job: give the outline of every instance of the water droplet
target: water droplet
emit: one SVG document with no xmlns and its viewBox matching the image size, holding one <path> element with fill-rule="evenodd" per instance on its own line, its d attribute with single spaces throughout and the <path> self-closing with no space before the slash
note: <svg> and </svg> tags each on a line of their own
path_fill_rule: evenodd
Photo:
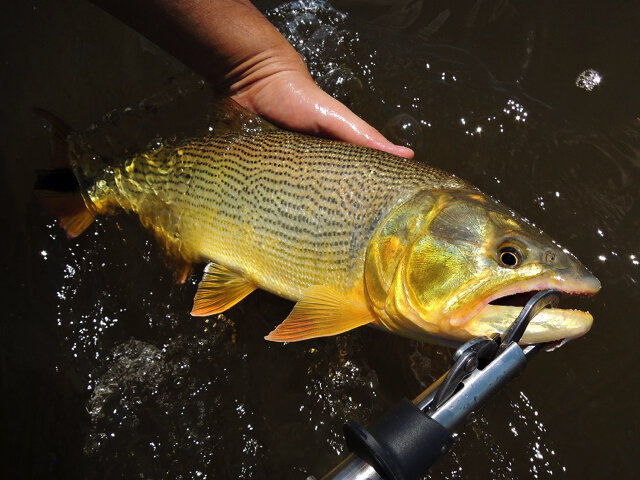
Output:
<svg viewBox="0 0 640 480">
<path fill-rule="evenodd" d="M 591 91 L 595 89 L 602 81 L 602 77 L 600 73 L 593 69 L 587 69 L 578 75 L 575 83 L 577 87 L 583 89 L 587 91 Z"/>
</svg>

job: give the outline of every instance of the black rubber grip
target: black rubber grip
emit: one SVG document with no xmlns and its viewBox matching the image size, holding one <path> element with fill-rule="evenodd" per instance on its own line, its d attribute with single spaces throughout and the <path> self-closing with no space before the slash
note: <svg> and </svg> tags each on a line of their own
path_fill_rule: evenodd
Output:
<svg viewBox="0 0 640 480">
<path fill-rule="evenodd" d="M 426 415 L 408 400 L 403 400 L 368 430 L 355 422 L 346 422 L 344 430 L 347 448 L 374 467 L 380 476 L 387 480 L 418 480 L 452 445 L 452 436 L 446 428 Z"/>
</svg>

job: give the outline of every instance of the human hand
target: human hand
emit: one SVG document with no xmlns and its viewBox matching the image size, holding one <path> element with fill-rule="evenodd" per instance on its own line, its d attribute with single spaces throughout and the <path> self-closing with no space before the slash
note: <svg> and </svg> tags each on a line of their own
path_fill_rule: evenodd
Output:
<svg viewBox="0 0 640 480">
<path fill-rule="evenodd" d="M 302 58 L 276 29 L 249 0 L 218 0 L 212 1 L 184 0 L 90 0 L 126 22 L 232 96 L 238 103 L 275 124 L 285 128 L 344 141 L 385 151 L 396 155 L 412 158 L 414 154 L 411 149 L 395 145 L 387 140 L 375 129 L 357 116 L 344 105 L 321 90 L 312 79 Z"/>
<path fill-rule="evenodd" d="M 313 80 L 300 56 L 290 46 L 290 51 L 264 51 L 257 57 L 246 61 L 253 66 L 239 69 L 248 73 L 237 79 L 233 79 L 228 89 L 233 99 L 245 107 L 277 125 L 289 129 L 378 149 L 389 153 L 407 158 L 413 158 L 414 153 L 411 149 L 393 144 L 374 128 L 356 115 L 343 104 L 320 89 Z"/>
</svg>

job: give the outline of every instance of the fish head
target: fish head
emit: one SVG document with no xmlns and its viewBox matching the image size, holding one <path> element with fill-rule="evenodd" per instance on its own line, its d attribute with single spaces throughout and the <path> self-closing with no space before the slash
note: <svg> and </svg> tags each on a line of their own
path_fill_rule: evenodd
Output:
<svg viewBox="0 0 640 480">
<path fill-rule="evenodd" d="M 592 295 L 600 289 L 600 282 L 571 254 L 534 226 L 498 202 L 478 191 L 443 190 L 438 192 L 422 192 L 399 206 L 387 216 L 369 244 L 365 266 L 365 289 L 371 305 L 385 328 L 406 336 L 424 339 L 447 339 L 465 341 L 474 337 L 504 332 L 517 317 L 525 301 L 538 291 L 552 289 L 568 294 Z M 579 337 L 590 329 L 593 319 L 587 312 L 554 308 L 544 310 L 533 319 L 521 340 L 524 344 L 548 342 Z"/>
</svg>

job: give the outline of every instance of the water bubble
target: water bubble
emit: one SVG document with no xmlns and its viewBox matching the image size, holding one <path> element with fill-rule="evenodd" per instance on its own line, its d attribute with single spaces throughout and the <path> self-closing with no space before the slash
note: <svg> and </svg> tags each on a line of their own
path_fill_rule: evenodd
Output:
<svg viewBox="0 0 640 480">
<path fill-rule="evenodd" d="M 601 83 L 602 79 L 602 75 L 594 69 L 587 69 L 578 75 L 575 83 L 577 87 L 583 89 L 587 91 L 592 91 Z"/>
<path fill-rule="evenodd" d="M 334 97 L 343 102 L 348 102 L 355 94 L 363 89 L 362 81 L 355 75 L 351 69 L 343 66 L 338 66 L 320 77 L 317 82 L 322 89 L 331 93 Z"/>
<path fill-rule="evenodd" d="M 405 113 L 401 113 L 389 119 L 382 132 L 390 141 L 396 144 L 406 146 L 415 150 L 422 148 L 423 136 L 421 125 L 415 118 L 410 115 Z"/>
</svg>

